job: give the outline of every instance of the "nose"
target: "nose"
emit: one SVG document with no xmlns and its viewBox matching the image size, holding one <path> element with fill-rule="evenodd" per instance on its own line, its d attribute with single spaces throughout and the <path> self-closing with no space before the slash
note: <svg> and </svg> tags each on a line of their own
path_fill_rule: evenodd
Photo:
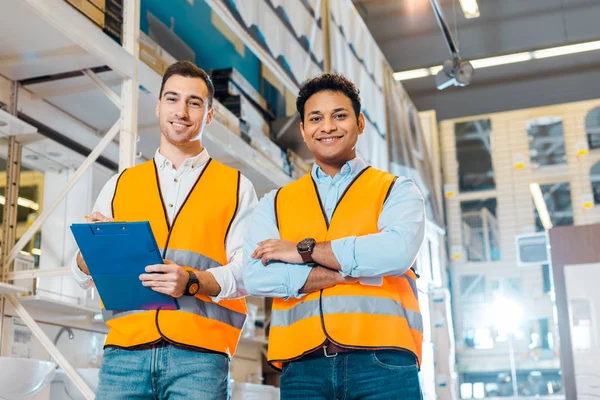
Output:
<svg viewBox="0 0 600 400">
<path fill-rule="evenodd" d="M 187 120 L 189 115 L 188 114 L 188 108 L 186 103 L 181 101 L 178 105 L 177 109 L 175 111 L 175 115 L 178 119 L 183 120 Z"/>
<path fill-rule="evenodd" d="M 325 118 L 321 127 L 321 131 L 324 133 L 329 133 L 333 132 L 337 130 L 337 127 L 334 120 L 331 118 Z"/>
</svg>

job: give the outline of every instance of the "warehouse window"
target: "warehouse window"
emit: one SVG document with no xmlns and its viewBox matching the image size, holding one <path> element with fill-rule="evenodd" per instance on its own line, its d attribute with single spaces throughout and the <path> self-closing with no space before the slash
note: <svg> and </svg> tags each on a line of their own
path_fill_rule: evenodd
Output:
<svg viewBox="0 0 600 400">
<path fill-rule="evenodd" d="M 600 205 L 600 162 L 595 163 L 590 170 L 590 179 L 592 188 L 592 192 L 594 197 L 594 201 L 596 205 Z"/>
<path fill-rule="evenodd" d="M 486 293 L 486 289 L 485 285 L 486 281 L 484 275 L 465 275 L 460 277 L 460 283 L 459 281 L 460 291 L 460 301 L 466 303 L 481 303 L 485 302 Z"/>
<path fill-rule="evenodd" d="M 548 294 L 546 293 L 550 293 L 553 290 L 551 270 L 549 264 L 544 264 L 543 266 L 542 264 L 543 285 L 543 293 Z"/>
<path fill-rule="evenodd" d="M 456 151 L 459 173 L 459 188 L 461 192 L 476 191 L 494 189 L 495 185 L 494 174 L 491 155 L 491 121 L 488 119 L 483 120 L 469 121 L 455 124 L 455 133 Z"/>
<path fill-rule="evenodd" d="M 588 144 L 589 148 L 592 149 L 600 148 L 600 107 L 596 107 L 589 111 L 586 117 L 585 122 Z"/>
<path fill-rule="evenodd" d="M 570 184 L 566 182 L 564 183 L 557 183 L 544 185 L 540 185 L 544 200 L 553 226 L 566 226 L 573 225 L 573 213 L 570 190 Z M 533 207 L 534 207 L 536 226 L 537 231 L 545 231 L 537 209 L 532 201 Z"/>
<path fill-rule="evenodd" d="M 496 261 L 500 259 L 499 240 L 499 226 L 496 213 L 497 203 L 495 198 L 482 200 L 466 201 L 461 202 L 462 230 L 463 247 L 465 248 L 467 260 L 475 262 Z"/>
<path fill-rule="evenodd" d="M 566 155 L 564 139 L 562 117 L 541 117 L 527 121 L 526 124 L 528 134 L 530 158 L 532 168 L 538 168 L 544 166 L 566 163 Z"/>
</svg>

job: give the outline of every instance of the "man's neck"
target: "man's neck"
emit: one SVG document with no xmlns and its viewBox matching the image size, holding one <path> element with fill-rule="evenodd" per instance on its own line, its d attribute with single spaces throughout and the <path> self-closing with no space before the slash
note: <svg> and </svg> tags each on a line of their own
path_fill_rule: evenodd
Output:
<svg viewBox="0 0 600 400">
<path fill-rule="evenodd" d="M 315 161 L 316 163 L 324 173 L 328 175 L 333 178 L 337 174 L 341 171 L 342 167 L 349 161 L 352 159 L 350 159 L 338 162 L 331 162 Z"/>
<path fill-rule="evenodd" d="M 159 150 L 160 154 L 162 155 L 170 161 L 175 169 L 179 169 L 179 168 L 187 159 L 195 157 L 203 151 L 204 149 L 200 142 L 198 141 L 188 146 L 177 147 L 173 145 L 161 143 Z"/>
</svg>

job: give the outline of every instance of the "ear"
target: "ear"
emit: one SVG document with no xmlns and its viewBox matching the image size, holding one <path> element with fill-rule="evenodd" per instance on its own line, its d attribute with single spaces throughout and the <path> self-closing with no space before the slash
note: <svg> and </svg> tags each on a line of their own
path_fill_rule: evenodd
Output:
<svg viewBox="0 0 600 400">
<path fill-rule="evenodd" d="M 365 127 L 365 118 L 363 113 L 362 112 L 359 114 L 358 121 L 358 133 L 359 135 L 363 134 Z"/>
<path fill-rule="evenodd" d="M 306 144 L 307 138 L 306 140 L 306 135 L 304 129 L 303 124 L 301 121 L 299 124 L 300 129 L 303 139 L 303 140 Z"/>
<path fill-rule="evenodd" d="M 207 113 L 205 125 L 209 125 L 212 121 L 214 114 L 214 108 L 211 106 L 210 106 Z"/>
</svg>

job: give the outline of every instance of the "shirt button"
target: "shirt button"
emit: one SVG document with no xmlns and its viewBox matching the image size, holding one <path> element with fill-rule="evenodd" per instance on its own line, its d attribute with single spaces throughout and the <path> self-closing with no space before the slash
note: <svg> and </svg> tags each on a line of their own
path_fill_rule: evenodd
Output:
<svg viewBox="0 0 600 400">
<path fill-rule="evenodd" d="M 332 211 L 331 208 L 328 208 L 327 211 L 329 213 Z"/>
<path fill-rule="evenodd" d="M 176 179 L 175 177 L 174 182 L 176 182 L 177 184 L 178 180 L 177 177 Z"/>
<path fill-rule="evenodd" d="M 169 208 L 170 206 L 172 209 L 173 205 L 174 204 L 169 204 Z"/>
<path fill-rule="evenodd" d="M 171 165 L 169 161 L 167 161 L 166 164 L 168 166 L 170 166 Z"/>
</svg>

